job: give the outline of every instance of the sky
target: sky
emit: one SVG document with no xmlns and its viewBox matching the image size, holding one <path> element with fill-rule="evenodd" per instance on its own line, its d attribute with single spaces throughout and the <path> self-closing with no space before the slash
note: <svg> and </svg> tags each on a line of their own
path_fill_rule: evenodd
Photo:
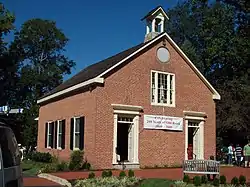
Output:
<svg viewBox="0 0 250 187">
<path fill-rule="evenodd" d="M 58 28 L 62 30 L 69 39 L 66 49 L 65 55 L 76 62 L 76 66 L 72 70 L 71 75 L 64 76 L 64 81 L 74 75 L 87 66 L 109 57 L 113 55 L 143 42 L 146 30 L 145 22 L 140 20 L 151 10 L 160 4 L 167 12 L 167 8 L 171 8 L 177 4 L 177 0 L 103 0 L 95 1 L 97 0 L 54 0 L 3 0 L 2 2 L 9 11 L 13 12 L 16 17 L 15 25 L 18 30 L 24 22 L 33 18 L 39 18 L 52 20 L 56 22 Z M 9 35 L 6 40 L 12 40 L 13 36 Z"/>
</svg>

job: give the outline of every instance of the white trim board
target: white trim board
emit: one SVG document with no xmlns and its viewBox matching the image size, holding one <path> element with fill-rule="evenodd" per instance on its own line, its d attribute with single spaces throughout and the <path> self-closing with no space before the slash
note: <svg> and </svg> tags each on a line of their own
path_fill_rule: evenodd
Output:
<svg viewBox="0 0 250 187">
<path fill-rule="evenodd" d="M 171 38 L 166 32 L 164 32 L 153 39 L 145 45 L 136 51 L 119 62 L 107 70 L 100 74 L 96 77 L 94 78 L 75 85 L 66 89 L 62 90 L 58 92 L 48 96 L 37 101 L 38 104 L 54 98 L 64 94 L 80 88 L 94 83 L 104 83 L 104 78 L 101 77 L 103 76 L 132 57 L 146 48 L 155 42 L 159 40 L 164 37 L 166 37 L 168 41 L 176 50 L 188 64 L 197 75 L 209 89 L 213 94 L 213 99 L 220 100 L 221 96 L 219 94 L 215 89 L 201 73 L 195 66 L 191 61 L 178 46 Z"/>
<path fill-rule="evenodd" d="M 134 111 L 138 111 L 138 112 L 144 109 L 143 108 L 142 106 L 129 105 L 119 104 L 111 104 L 111 106 L 112 106 L 114 110 L 121 110 Z"/>
<path fill-rule="evenodd" d="M 159 7 L 158 9 L 154 11 L 151 15 L 152 17 L 157 11 L 161 10 L 165 17 L 169 20 L 169 18 L 166 13 L 162 7 Z"/>
<path fill-rule="evenodd" d="M 91 79 L 75 85 L 60 91 L 48 96 L 41 99 L 37 101 L 38 104 L 54 98 L 62 95 L 75 90 L 88 85 L 95 83 L 104 83 L 104 78 L 101 78 L 98 77 Z"/>
</svg>

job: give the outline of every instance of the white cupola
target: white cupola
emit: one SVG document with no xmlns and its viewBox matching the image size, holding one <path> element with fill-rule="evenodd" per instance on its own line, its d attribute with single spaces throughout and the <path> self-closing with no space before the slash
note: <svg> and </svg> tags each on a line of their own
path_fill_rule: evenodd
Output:
<svg viewBox="0 0 250 187">
<path fill-rule="evenodd" d="M 157 7 L 149 12 L 142 20 L 146 20 L 146 31 L 145 42 L 152 39 L 161 33 L 165 31 L 165 21 L 169 19 L 166 13 L 162 7 L 160 6 Z"/>
</svg>

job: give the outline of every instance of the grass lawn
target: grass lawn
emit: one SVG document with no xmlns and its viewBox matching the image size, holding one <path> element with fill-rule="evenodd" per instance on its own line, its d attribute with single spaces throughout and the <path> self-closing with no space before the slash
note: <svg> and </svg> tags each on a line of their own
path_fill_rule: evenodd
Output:
<svg viewBox="0 0 250 187">
<path fill-rule="evenodd" d="M 169 180 L 165 179 L 145 179 L 145 181 L 144 179 L 140 185 L 140 187 L 169 187 L 173 182 Z"/>
<path fill-rule="evenodd" d="M 21 163 L 21 164 L 23 171 L 24 176 L 33 176 L 37 175 L 37 172 L 46 164 L 42 163 L 36 162 L 30 160 L 26 160 Z"/>
</svg>

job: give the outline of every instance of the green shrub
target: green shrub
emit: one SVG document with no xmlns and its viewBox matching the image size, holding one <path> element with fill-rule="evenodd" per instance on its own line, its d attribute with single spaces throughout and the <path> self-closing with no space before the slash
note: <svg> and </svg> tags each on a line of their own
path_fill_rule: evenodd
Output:
<svg viewBox="0 0 250 187">
<path fill-rule="evenodd" d="M 125 177 L 126 177 L 126 175 L 125 171 L 121 171 L 119 175 L 119 177 L 122 177 L 120 178 Z"/>
<path fill-rule="evenodd" d="M 51 160 L 53 164 L 54 163 L 59 163 L 59 158 L 57 156 L 53 155 L 52 156 Z"/>
<path fill-rule="evenodd" d="M 39 172 L 40 173 L 47 173 L 56 172 L 56 168 L 57 170 L 56 165 L 52 164 L 46 164 L 44 167 L 43 166 Z"/>
<path fill-rule="evenodd" d="M 36 162 L 51 163 L 52 163 L 52 155 L 50 153 L 34 152 L 32 153 L 30 153 L 28 157 L 29 157 L 29 159 L 34 161 Z"/>
<path fill-rule="evenodd" d="M 134 177 L 135 176 L 134 171 L 130 169 L 128 172 L 128 176 L 130 177 Z"/>
<path fill-rule="evenodd" d="M 190 182 L 190 177 L 188 175 L 184 175 L 183 180 L 183 182 L 188 183 Z"/>
<path fill-rule="evenodd" d="M 29 153 L 25 153 L 24 156 L 24 160 L 32 160 L 32 157 L 33 153 L 31 152 L 27 152 Z"/>
<path fill-rule="evenodd" d="M 172 165 L 171 164 L 170 168 L 182 168 L 182 165 L 178 163 L 176 163 Z"/>
<path fill-rule="evenodd" d="M 221 177 L 220 175 L 220 184 L 226 184 L 226 176 L 222 175 Z"/>
<path fill-rule="evenodd" d="M 68 166 L 67 162 L 63 161 L 62 162 L 57 164 L 56 166 L 56 170 L 59 171 L 67 171 L 68 167 Z"/>
<path fill-rule="evenodd" d="M 242 175 L 241 174 L 239 178 L 239 182 L 241 185 L 245 185 L 246 183 L 246 177 Z"/>
<path fill-rule="evenodd" d="M 210 157 L 210 160 L 215 160 L 215 158 L 212 154 Z"/>
<path fill-rule="evenodd" d="M 201 177 L 200 176 L 196 176 L 193 178 L 193 182 L 195 186 L 201 186 Z"/>
<path fill-rule="evenodd" d="M 220 180 L 218 178 L 214 178 L 213 183 L 212 184 L 217 187 L 220 185 Z"/>
<path fill-rule="evenodd" d="M 231 184 L 236 185 L 240 184 L 239 183 L 239 179 L 236 177 L 234 177 L 233 179 L 232 177 Z"/>
<path fill-rule="evenodd" d="M 110 177 L 112 177 L 113 174 L 111 170 L 108 170 L 107 172 L 107 176 Z"/>
<path fill-rule="evenodd" d="M 75 170 L 75 165 L 72 163 L 70 161 L 68 166 L 69 170 L 72 170 L 70 171 Z"/>
<path fill-rule="evenodd" d="M 202 175 L 204 176 L 201 176 L 201 183 L 203 184 L 207 184 L 208 183 L 208 179 L 206 175 Z"/>
<path fill-rule="evenodd" d="M 82 166 L 82 169 L 88 170 L 88 172 L 91 168 L 91 164 L 86 161 L 85 161 Z"/>
<path fill-rule="evenodd" d="M 117 187 L 134 186 L 139 183 L 139 179 L 134 177 L 126 177 L 122 178 L 112 177 L 107 177 L 105 178 L 93 178 L 81 180 L 77 180 L 74 186 L 77 187 L 112 187 Z"/>
<path fill-rule="evenodd" d="M 108 171 L 104 170 L 103 172 L 102 170 L 102 176 L 103 178 L 108 177 Z"/>
<path fill-rule="evenodd" d="M 94 172 L 90 172 L 88 176 L 89 179 L 94 178 L 95 178 L 95 173 Z"/>
<path fill-rule="evenodd" d="M 70 156 L 70 160 L 69 167 L 70 170 L 79 170 L 83 164 L 83 151 L 73 151 Z"/>
</svg>

